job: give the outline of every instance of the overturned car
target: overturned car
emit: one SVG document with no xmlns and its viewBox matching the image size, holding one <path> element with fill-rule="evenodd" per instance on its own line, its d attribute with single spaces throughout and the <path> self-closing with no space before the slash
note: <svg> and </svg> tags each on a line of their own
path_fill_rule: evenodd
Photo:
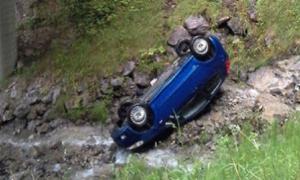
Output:
<svg viewBox="0 0 300 180">
<path fill-rule="evenodd" d="M 181 57 L 174 62 L 158 79 L 146 92 L 143 96 L 133 102 L 124 103 L 119 110 L 119 118 L 123 121 L 112 133 L 112 137 L 118 146 L 132 150 L 139 148 L 158 139 L 160 135 L 172 126 L 177 125 L 184 125 L 192 120 L 207 107 L 220 88 L 229 72 L 230 64 L 228 56 L 218 39 L 214 36 L 203 37 L 198 36 L 190 40 L 179 43 L 175 50 Z"/>
</svg>

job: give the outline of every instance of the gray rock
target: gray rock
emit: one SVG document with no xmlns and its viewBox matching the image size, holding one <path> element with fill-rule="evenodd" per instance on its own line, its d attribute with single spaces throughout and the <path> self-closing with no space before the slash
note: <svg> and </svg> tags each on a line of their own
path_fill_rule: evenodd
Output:
<svg viewBox="0 0 300 180">
<path fill-rule="evenodd" d="M 116 78 L 111 79 L 110 83 L 113 88 L 118 88 L 122 86 L 124 79 L 120 77 L 116 77 Z"/>
<path fill-rule="evenodd" d="M 194 36 L 199 35 L 204 35 L 210 30 L 210 26 L 207 20 L 202 16 L 191 16 L 187 18 L 184 24 L 184 26 L 188 31 L 190 34 Z"/>
<path fill-rule="evenodd" d="M 100 89 L 101 93 L 106 94 L 108 94 L 110 90 L 109 91 L 110 87 L 110 84 L 108 80 L 106 79 L 102 79 L 100 82 Z"/>
<path fill-rule="evenodd" d="M 77 88 L 77 92 L 79 95 L 83 93 L 86 89 L 86 85 L 84 83 L 80 83 L 78 87 Z"/>
<path fill-rule="evenodd" d="M 262 106 L 263 107 L 262 118 L 269 121 L 270 122 L 274 121 L 275 116 L 287 117 L 292 110 L 290 107 L 280 101 L 280 99 L 269 94 L 263 94 L 258 97 L 258 101 Z"/>
<path fill-rule="evenodd" d="M 256 4 L 256 0 L 249 0 L 249 6 L 248 15 L 250 20 L 254 22 L 258 22 L 257 17 Z"/>
<path fill-rule="evenodd" d="M 264 39 L 265 45 L 269 48 L 273 45 L 275 36 L 275 32 L 273 30 L 269 30 L 269 32 L 268 30 Z"/>
<path fill-rule="evenodd" d="M 139 72 L 134 72 L 134 80 L 135 84 L 141 87 L 148 87 L 150 84 L 150 78 L 148 74 Z"/>
<path fill-rule="evenodd" d="M 122 75 L 124 76 L 128 76 L 133 73 L 134 69 L 135 69 L 136 65 L 134 61 L 128 61 L 124 66 L 122 71 Z"/>
<path fill-rule="evenodd" d="M 44 134 L 48 132 L 50 128 L 48 123 L 43 123 L 42 125 L 36 128 L 38 134 Z"/>
<path fill-rule="evenodd" d="M 39 104 L 35 106 L 35 110 L 37 115 L 39 116 L 43 116 L 46 111 L 47 111 L 47 107 L 43 104 Z"/>
<path fill-rule="evenodd" d="M 235 5 L 236 0 L 222 0 L 223 6 L 224 6 L 230 9 L 230 10 L 234 10 L 232 9 L 236 6 Z"/>
<path fill-rule="evenodd" d="M 54 89 L 53 92 L 52 99 L 52 103 L 55 104 L 57 100 L 60 95 L 61 91 L 61 89 L 62 88 L 58 87 Z"/>
<path fill-rule="evenodd" d="M 25 117 L 29 120 L 33 120 L 37 119 L 37 114 L 35 109 L 33 108 L 31 108 L 31 109 L 27 116 Z"/>
<path fill-rule="evenodd" d="M 35 104 L 40 101 L 40 92 L 36 89 L 32 89 L 34 90 L 30 90 L 26 95 L 26 101 L 31 105 Z"/>
<path fill-rule="evenodd" d="M 227 22 L 232 18 L 229 16 L 225 16 L 220 18 L 217 20 L 217 27 L 221 28 L 222 27 L 227 26 Z"/>
<path fill-rule="evenodd" d="M 57 112 L 53 109 L 48 109 L 44 114 L 43 119 L 47 121 L 53 120 L 54 119 L 58 116 Z"/>
<path fill-rule="evenodd" d="M 15 109 L 13 114 L 18 118 L 22 118 L 26 117 L 26 115 L 30 112 L 30 108 L 29 104 L 25 103 L 22 103 L 15 108 L 17 109 Z"/>
<path fill-rule="evenodd" d="M 241 18 L 235 17 L 233 18 L 231 18 L 227 23 L 227 25 L 233 35 L 241 36 L 245 36 L 247 35 L 247 31 L 246 26 L 245 28 L 243 24 L 240 19 Z"/>
<path fill-rule="evenodd" d="M 248 73 L 245 71 L 240 71 L 239 73 L 239 77 L 241 81 L 247 82 L 248 78 Z"/>
<path fill-rule="evenodd" d="M 296 103 L 300 104 L 300 92 L 299 90 L 296 94 L 295 101 Z"/>
<path fill-rule="evenodd" d="M 180 26 L 176 28 L 171 34 L 167 42 L 170 46 L 174 47 L 179 43 L 185 40 L 190 40 L 192 38 L 188 31 L 182 26 Z"/>
<path fill-rule="evenodd" d="M 7 122 L 13 120 L 15 118 L 12 111 L 8 110 L 4 112 L 2 116 L 2 120 L 3 122 Z"/>
<path fill-rule="evenodd" d="M 56 88 L 51 89 L 47 95 L 46 96 L 42 98 L 42 102 L 46 104 L 51 104 L 49 103 L 55 104 L 57 100 L 60 95 L 61 92 L 61 88 L 60 87 L 56 87 Z"/>
<path fill-rule="evenodd" d="M 123 89 L 126 95 L 130 96 L 134 96 L 137 90 L 137 87 L 134 81 L 130 78 L 126 78 L 124 84 Z"/>
</svg>

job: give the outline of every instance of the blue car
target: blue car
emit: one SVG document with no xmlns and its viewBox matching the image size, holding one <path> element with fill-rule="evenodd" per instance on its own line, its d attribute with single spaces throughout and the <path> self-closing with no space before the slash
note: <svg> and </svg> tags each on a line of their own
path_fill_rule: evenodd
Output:
<svg viewBox="0 0 300 180">
<path fill-rule="evenodd" d="M 139 98 L 134 102 L 127 102 L 122 105 L 119 110 L 119 116 L 122 122 L 112 133 L 112 137 L 118 146 L 131 150 L 134 150 L 150 143 L 158 139 L 161 134 L 175 125 L 183 125 L 191 121 L 204 110 L 211 101 L 218 91 L 229 72 L 230 64 L 228 55 L 222 46 L 219 40 L 214 36 L 202 37 L 198 36 L 190 40 L 181 42 L 176 48 L 177 51 L 182 57 L 176 60 L 173 65 L 169 67 L 147 91 L 144 95 Z"/>
</svg>

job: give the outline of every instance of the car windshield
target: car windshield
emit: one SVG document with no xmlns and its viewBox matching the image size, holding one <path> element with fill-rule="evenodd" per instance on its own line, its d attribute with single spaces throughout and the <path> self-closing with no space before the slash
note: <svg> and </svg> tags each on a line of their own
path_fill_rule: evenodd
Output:
<svg viewBox="0 0 300 180">
<path fill-rule="evenodd" d="M 162 89 L 164 84 L 175 74 L 177 70 L 180 66 L 186 59 L 189 56 L 186 56 L 182 58 L 177 58 L 172 65 L 167 68 L 159 77 L 153 85 L 154 86 L 151 86 L 141 98 L 141 99 L 143 102 L 147 102 L 152 99 L 154 95 Z"/>
</svg>

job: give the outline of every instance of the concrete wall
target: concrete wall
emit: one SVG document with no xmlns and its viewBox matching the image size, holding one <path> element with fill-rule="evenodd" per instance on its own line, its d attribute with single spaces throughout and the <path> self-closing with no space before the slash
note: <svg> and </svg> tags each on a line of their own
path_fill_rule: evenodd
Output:
<svg viewBox="0 0 300 180">
<path fill-rule="evenodd" d="M 0 80 L 2 80 L 14 70 L 15 65 L 17 57 L 16 33 L 16 27 L 15 6 L 15 0 L 0 0 Z"/>
</svg>

